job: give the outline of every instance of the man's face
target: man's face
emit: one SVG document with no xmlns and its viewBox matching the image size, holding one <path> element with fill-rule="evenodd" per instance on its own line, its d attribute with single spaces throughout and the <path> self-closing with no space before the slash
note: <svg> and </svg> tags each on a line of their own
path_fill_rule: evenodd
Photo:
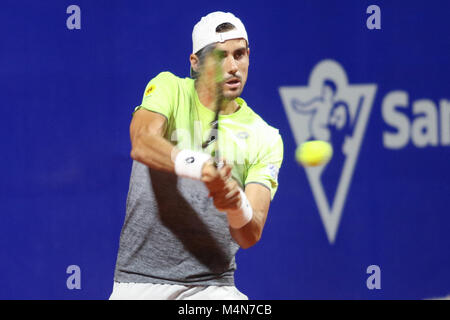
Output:
<svg viewBox="0 0 450 320">
<path fill-rule="evenodd" d="M 221 50 L 223 54 L 223 62 L 222 69 L 224 73 L 223 76 L 224 81 L 223 86 L 223 94 L 226 99 L 232 100 L 240 96 L 242 92 L 246 82 L 248 74 L 249 58 L 249 50 L 245 39 L 233 39 L 232 40 L 228 40 L 222 43 L 217 43 L 215 49 L 217 50 Z M 194 54 L 190 56 L 191 66 L 197 73 L 200 67 L 198 57 Z"/>
<path fill-rule="evenodd" d="M 240 96 L 247 80 L 249 63 L 249 50 L 246 41 L 243 39 L 232 39 L 216 45 L 217 50 L 223 51 L 223 63 L 222 68 L 224 73 L 223 77 L 224 81 L 223 86 L 223 92 L 224 98 L 232 100 Z"/>
</svg>

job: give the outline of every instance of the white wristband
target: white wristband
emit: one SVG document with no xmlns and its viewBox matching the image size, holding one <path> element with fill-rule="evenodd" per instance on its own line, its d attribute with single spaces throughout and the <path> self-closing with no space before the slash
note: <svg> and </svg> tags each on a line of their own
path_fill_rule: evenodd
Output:
<svg viewBox="0 0 450 320">
<path fill-rule="evenodd" d="M 202 175 L 202 171 L 203 165 L 212 157 L 205 153 L 192 151 L 187 149 L 185 150 L 181 150 L 177 155 L 175 161 L 175 173 L 180 176 L 200 180 Z"/>
<path fill-rule="evenodd" d="M 235 229 L 239 229 L 246 225 L 246 224 L 252 220 L 253 214 L 253 210 L 246 196 L 244 191 L 240 188 L 239 189 L 241 196 L 242 201 L 240 209 L 235 210 L 231 210 L 227 211 L 227 218 L 230 226 Z"/>
</svg>

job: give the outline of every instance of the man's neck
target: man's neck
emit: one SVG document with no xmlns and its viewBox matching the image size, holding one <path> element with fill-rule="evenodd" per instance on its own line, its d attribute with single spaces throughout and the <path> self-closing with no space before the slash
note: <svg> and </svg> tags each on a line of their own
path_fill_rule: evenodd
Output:
<svg viewBox="0 0 450 320">
<path fill-rule="evenodd" d="M 215 93 L 211 92 L 207 90 L 199 90 L 196 85 L 196 88 L 197 94 L 202 105 L 214 112 L 216 111 L 215 100 Z M 231 114 L 237 111 L 240 107 L 238 103 L 233 99 L 234 100 L 223 99 L 222 102 L 220 114 L 225 115 Z"/>
</svg>

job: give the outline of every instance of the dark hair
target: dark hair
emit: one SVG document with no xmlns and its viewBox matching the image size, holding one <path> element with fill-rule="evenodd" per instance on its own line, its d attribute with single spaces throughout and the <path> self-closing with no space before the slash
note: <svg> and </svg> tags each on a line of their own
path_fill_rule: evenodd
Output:
<svg viewBox="0 0 450 320">
<path fill-rule="evenodd" d="M 214 50 L 215 46 L 215 44 L 211 44 L 201 49 L 194 54 L 199 58 L 199 63 L 200 67 L 203 64 L 205 56 L 209 53 Z M 235 26 L 230 23 L 226 22 L 221 24 L 216 27 L 216 33 L 223 33 L 235 29 Z M 194 71 L 192 67 L 190 69 L 190 74 L 191 78 L 196 79 L 198 78 L 199 74 L 198 72 Z"/>
<path fill-rule="evenodd" d="M 233 24 L 226 22 L 227 23 L 223 23 L 217 26 L 215 31 L 217 32 L 215 33 L 223 33 L 229 31 L 236 28 L 235 27 Z"/>
</svg>

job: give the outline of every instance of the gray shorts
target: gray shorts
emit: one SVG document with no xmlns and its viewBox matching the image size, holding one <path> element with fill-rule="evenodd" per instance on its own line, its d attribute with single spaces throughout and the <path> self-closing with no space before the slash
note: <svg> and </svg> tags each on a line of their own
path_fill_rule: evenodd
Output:
<svg viewBox="0 0 450 320">
<path fill-rule="evenodd" d="M 190 286 L 166 284 L 138 283 L 122 283 L 114 282 L 113 291 L 109 299 L 112 300 L 248 300 L 248 297 L 242 293 L 234 286 L 200 286 L 196 285 Z"/>
</svg>

